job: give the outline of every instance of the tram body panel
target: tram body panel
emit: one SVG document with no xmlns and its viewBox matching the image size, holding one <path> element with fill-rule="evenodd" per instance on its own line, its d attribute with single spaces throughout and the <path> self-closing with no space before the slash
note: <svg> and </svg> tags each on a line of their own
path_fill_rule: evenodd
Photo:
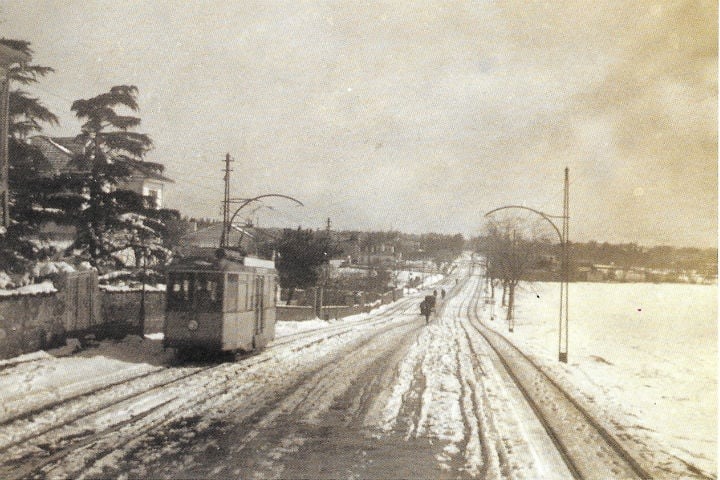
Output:
<svg viewBox="0 0 720 480">
<path fill-rule="evenodd" d="M 201 349 L 211 351 L 216 351 L 222 349 L 222 340 L 218 333 L 223 327 L 222 317 L 216 314 L 206 314 L 191 312 L 174 312 L 168 316 L 165 328 L 164 345 L 167 347 L 183 349 Z"/>
<path fill-rule="evenodd" d="M 249 351 L 256 347 L 253 341 L 254 333 L 253 324 L 247 312 L 234 312 L 223 314 L 222 331 L 222 350 L 240 350 Z"/>
</svg>

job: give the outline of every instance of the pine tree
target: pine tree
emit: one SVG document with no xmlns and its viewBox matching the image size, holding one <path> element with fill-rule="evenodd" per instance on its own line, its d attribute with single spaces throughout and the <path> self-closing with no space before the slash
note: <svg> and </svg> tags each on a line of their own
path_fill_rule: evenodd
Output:
<svg viewBox="0 0 720 480">
<path fill-rule="evenodd" d="M 12 88 L 13 84 L 27 86 L 38 82 L 41 78 L 54 71 L 51 67 L 41 66 L 28 63 L 18 63 L 9 66 L 8 76 L 10 81 L 9 108 L 8 148 L 11 224 L 7 231 L 0 237 L 0 263 L 9 270 L 18 272 L 24 269 L 41 254 L 33 244 L 24 238 L 35 231 L 41 218 L 33 211 L 32 207 L 42 189 L 35 183 L 37 168 L 42 159 L 39 151 L 25 142 L 28 135 L 42 130 L 42 124 L 58 125 L 58 118 L 36 98 L 22 90 Z M 32 57 L 33 51 L 30 47 L 30 42 L 2 38 L 0 43 Z"/>
<path fill-rule="evenodd" d="M 140 194 L 127 190 L 117 189 L 118 184 L 130 177 L 134 167 L 145 165 L 144 156 L 153 145 L 149 135 L 128 130 L 140 125 L 140 117 L 119 114 L 117 110 L 124 109 L 136 112 L 140 109 L 137 102 L 138 89 L 134 86 L 113 86 L 110 91 L 88 99 L 76 100 L 70 108 L 84 122 L 77 140 L 85 146 L 85 151 L 76 161 L 90 166 L 90 172 L 83 177 L 86 202 L 78 217 L 78 238 L 73 246 L 86 254 L 93 265 L 101 267 L 111 267 L 115 262 L 113 255 L 130 248 L 134 251 L 136 264 L 140 265 L 140 258 L 152 257 L 152 262 L 161 262 L 167 259 L 168 253 L 162 246 L 163 217 L 177 217 L 178 215 L 165 211 L 159 212 L 146 208 L 145 200 Z M 153 163 L 154 168 L 162 167 Z"/>
</svg>

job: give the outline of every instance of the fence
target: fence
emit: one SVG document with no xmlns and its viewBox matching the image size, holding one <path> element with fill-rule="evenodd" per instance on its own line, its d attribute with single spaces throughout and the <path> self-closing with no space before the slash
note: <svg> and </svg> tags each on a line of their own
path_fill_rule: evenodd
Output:
<svg viewBox="0 0 720 480">
<path fill-rule="evenodd" d="M 302 321 L 317 318 L 328 319 L 337 319 L 360 313 L 367 312 L 375 306 L 387 304 L 403 297 L 403 289 L 397 289 L 383 294 L 378 294 L 361 292 L 351 297 L 358 300 L 358 303 L 347 305 L 325 305 L 321 306 L 319 302 L 314 305 L 277 305 L 276 319 L 282 321 Z"/>
<path fill-rule="evenodd" d="M 117 337 L 130 332 L 137 332 L 140 324 L 140 309 L 142 292 L 138 291 L 101 291 L 103 324 L 99 332 L 101 336 Z M 163 291 L 146 291 L 145 296 L 145 318 L 144 333 L 162 332 L 166 297 Z"/>
<path fill-rule="evenodd" d="M 65 328 L 63 321 L 65 314 L 65 307 L 64 302 L 58 302 L 55 294 L 40 294 L 36 295 L 29 295 L 5 297 L 0 298 L 0 358 L 7 358 L 29 352 L 51 347 L 64 342 Z"/>
</svg>

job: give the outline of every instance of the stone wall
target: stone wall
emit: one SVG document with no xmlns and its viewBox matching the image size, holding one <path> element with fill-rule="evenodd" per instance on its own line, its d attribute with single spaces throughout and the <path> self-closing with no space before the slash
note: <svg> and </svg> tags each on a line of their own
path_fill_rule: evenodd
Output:
<svg viewBox="0 0 720 480">
<path fill-rule="evenodd" d="M 63 345 L 67 337 L 83 337 L 91 333 L 100 338 L 121 338 L 129 334 L 138 334 L 141 292 L 111 292 L 95 290 L 89 294 L 97 296 L 88 301 L 69 302 L 65 291 L 46 294 L 9 296 L 0 297 L 0 358 L 9 358 L 21 354 Z M 162 332 L 165 308 L 165 292 L 152 291 L 145 294 L 145 333 Z M 376 296 L 373 302 L 350 306 L 323 306 L 320 317 L 327 319 L 341 318 L 367 311 L 374 305 L 389 303 L 402 297 L 402 290 Z M 316 309 L 311 306 L 278 306 L 276 318 L 282 321 L 301 321 L 316 318 Z M 78 321 L 74 314 L 78 305 L 99 305 L 99 319 L 90 310 L 90 321 Z"/>
<path fill-rule="evenodd" d="M 30 352 L 62 345 L 64 344 L 66 330 L 63 324 L 64 314 L 64 303 L 57 301 L 56 294 L 42 294 L 38 295 L 24 295 L 0 297 L 0 358 L 8 358 Z"/>
<path fill-rule="evenodd" d="M 328 320 L 342 318 L 360 313 L 367 312 L 372 308 L 379 305 L 384 305 L 402 298 L 403 294 L 402 288 L 382 294 L 363 294 L 358 297 L 365 301 L 359 304 L 351 305 L 327 305 L 322 307 L 321 313 L 318 316 L 316 307 L 309 306 L 285 305 L 277 305 L 276 319 L 282 321 L 303 321 L 313 319 L 317 317 Z"/>
<path fill-rule="evenodd" d="M 65 291 L 61 290 L 56 293 L 6 296 L 0 297 L 0 358 L 8 358 L 25 353 L 62 346 L 68 337 L 82 337 L 92 334 L 99 338 L 121 338 L 129 334 L 138 334 L 141 292 L 109 292 L 94 290 L 92 301 L 79 303 L 99 304 L 99 318 L 92 318 L 92 322 L 84 321 L 77 321 L 75 313 L 78 304 L 69 302 Z M 146 292 L 145 305 L 146 318 L 145 323 L 145 333 L 162 332 L 165 307 L 165 292 Z"/>
<path fill-rule="evenodd" d="M 102 291 L 101 296 L 101 314 L 104 324 L 108 324 L 107 328 L 114 330 L 123 325 L 129 330 L 136 331 L 139 324 L 141 299 L 142 293 L 139 291 L 117 292 Z M 165 292 L 150 291 L 145 293 L 145 326 L 144 333 L 162 332 L 165 310 Z"/>
<path fill-rule="evenodd" d="M 276 306 L 276 320 L 281 321 L 301 321 L 313 319 L 316 317 L 315 310 L 312 306 L 302 306 L 291 305 L 287 306 Z"/>
</svg>

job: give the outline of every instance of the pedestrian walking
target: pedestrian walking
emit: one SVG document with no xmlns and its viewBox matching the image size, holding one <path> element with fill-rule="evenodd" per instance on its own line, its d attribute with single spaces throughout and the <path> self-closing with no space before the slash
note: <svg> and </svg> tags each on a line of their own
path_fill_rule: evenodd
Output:
<svg viewBox="0 0 720 480">
<path fill-rule="evenodd" d="M 425 316 L 426 322 L 426 324 L 429 324 L 429 319 L 431 311 L 432 309 L 426 297 L 420 304 L 420 309 L 421 315 Z"/>
</svg>

